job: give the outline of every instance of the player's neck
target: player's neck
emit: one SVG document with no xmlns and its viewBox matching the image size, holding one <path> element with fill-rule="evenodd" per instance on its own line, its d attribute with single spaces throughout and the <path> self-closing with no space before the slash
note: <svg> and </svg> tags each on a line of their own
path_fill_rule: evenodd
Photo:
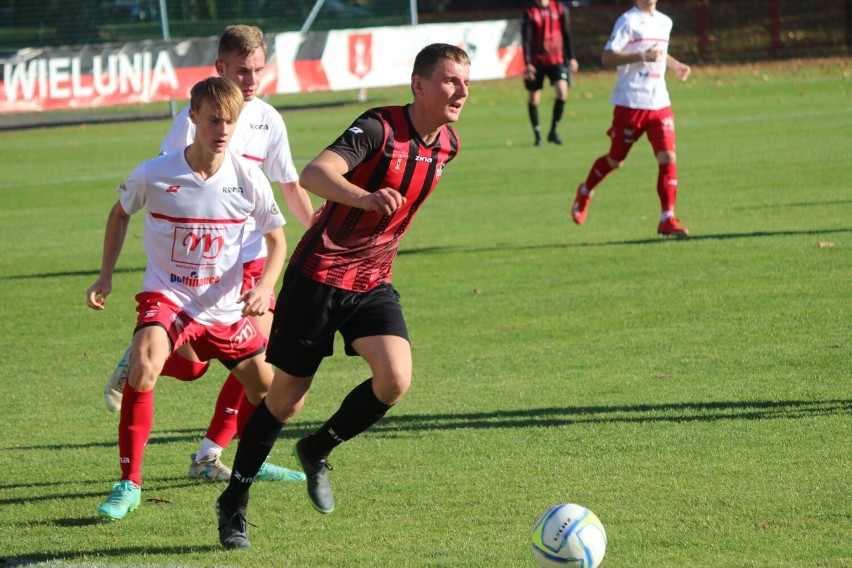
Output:
<svg viewBox="0 0 852 568">
<path fill-rule="evenodd" d="M 656 2 L 650 2 L 638 0 L 634 2 L 634 6 L 641 12 L 649 16 L 653 17 L 656 12 L 655 6 Z"/>
<path fill-rule="evenodd" d="M 416 104 L 412 104 L 408 106 L 409 112 L 409 117 L 415 130 L 425 145 L 430 146 L 437 138 L 441 129 L 445 123 L 443 122 L 436 123 L 427 116 L 419 112 Z"/>
<path fill-rule="evenodd" d="M 225 154 L 221 152 L 217 153 L 213 152 L 205 152 L 200 145 L 193 143 L 184 150 L 184 157 L 191 170 L 203 180 L 206 180 L 215 174 L 224 162 Z"/>
</svg>

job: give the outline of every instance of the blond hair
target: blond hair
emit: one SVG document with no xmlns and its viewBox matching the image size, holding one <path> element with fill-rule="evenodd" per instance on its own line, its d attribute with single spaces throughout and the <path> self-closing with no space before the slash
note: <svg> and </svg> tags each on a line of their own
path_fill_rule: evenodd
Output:
<svg viewBox="0 0 852 568">
<path fill-rule="evenodd" d="M 218 59 L 225 59 L 228 55 L 235 54 L 246 56 L 250 55 L 258 49 L 262 49 L 265 55 L 267 47 L 263 37 L 263 32 L 258 27 L 239 24 L 227 26 L 219 40 L 218 55 Z"/>
<path fill-rule="evenodd" d="M 209 77 L 195 84 L 191 91 L 190 109 L 197 114 L 205 100 L 226 119 L 236 122 L 242 109 L 244 101 L 243 93 L 233 81 L 224 77 Z"/>
</svg>

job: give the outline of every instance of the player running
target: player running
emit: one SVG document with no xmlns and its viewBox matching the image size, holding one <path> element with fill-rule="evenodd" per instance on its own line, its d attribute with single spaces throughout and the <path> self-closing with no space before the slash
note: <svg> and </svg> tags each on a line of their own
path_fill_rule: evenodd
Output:
<svg viewBox="0 0 852 568">
<path fill-rule="evenodd" d="M 140 164 L 118 188 L 121 193 L 107 220 L 100 276 L 87 292 L 88 307 L 103 311 L 131 216 L 145 207 L 144 246 L 148 258 L 141 293 L 136 296 L 138 317 L 133 339 L 129 375 L 121 402 L 118 441 L 121 477 L 108 498 L 97 508 L 100 515 L 117 521 L 138 507 L 141 499 L 141 467 L 144 450 L 153 425 L 153 390 L 169 354 L 187 342 L 203 360 L 218 359 L 239 379 L 251 404 L 258 404 L 270 386 L 273 369 L 264 361 L 265 339 L 250 316 L 265 314 L 287 253 L 282 218 L 267 180 L 255 165 L 227 150 L 244 101 L 241 91 L 231 80 L 217 77 L 204 80 L 192 87 L 190 117 L 196 127 L 193 143 L 182 151 L 169 153 Z M 240 294 L 243 273 L 241 243 L 247 219 L 254 219 L 269 248 L 264 270 L 252 288 Z"/>
<path fill-rule="evenodd" d="M 312 223 L 313 209 L 310 199 L 298 182 L 298 174 L 292 159 L 286 127 L 281 115 L 274 107 L 257 97 L 261 79 L 266 63 L 266 46 L 262 31 L 255 26 L 231 25 L 221 34 L 215 69 L 220 76 L 229 78 L 239 86 L 244 98 L 244 104 L 228 148 L 258 165 L 270 180 L 277 181 L 288 207 L 306 228 Z M 227 481 L 232 471 L 221 460 L 222 452 L 236 435 L 238 419 L 247 419 L 254 407 L 245 399 L 243 385 L 230 373 L 220 390 L 209 426 L 197 451 L 191 455 L 188 477 Z M 250 288 L 262 272 L 267 252 L 263 236 L 255 227 L 250 217 L 246 225 L 242 256 L 244 265 L 243 292 Z M 200 361 L 188 343 L 167 360 L 162 374 L 187 381 L 202 377 L 210 363 Z M 181 150 L 192 142 L 195 131 L 188 104 L 176 118 L 161 147 L 161 154 Z M 105 402 L 108 409 L 116 412 L 120 407 L 124 386 L 128 375 L 131 352 L 129 347 L 105 386 Z M 260 481 L 305 479 L 302 473 L 265 462 L 255 479 Z M 264 337 L 268 337 L 275 305 L 274 296 L 268 312 L 253 318 Z"/>
<path fill-rule="evenodd" d="M 607 133 L 611 139 L 610 153 L 598 158 L 593 165 L 585 181 L 578 186 L 572 209 L 572 219 L 577 225 L 584 224 L 595 188 L 612 171 L 622 166 L 633 144 L 646 132 L 658 163 L 657 191 L 662 211 L 657 230 L 658 234 L 686 239 L 688 231 L 674 215 L 678 182 L 676 166 L 674 117 L 665 80 L 665 72 L 671 69 L 682 82 L 690 75 L 690 68 L 667 53 L 673 23 L 670 18 L 656 10 L 656 0 L 635 0 L 634 7 L 619 17 L 602 54 L 603 65 L 617 66 L 617 80 L 610 101 L 615 107 L 612 125 Z"/>
</svg>

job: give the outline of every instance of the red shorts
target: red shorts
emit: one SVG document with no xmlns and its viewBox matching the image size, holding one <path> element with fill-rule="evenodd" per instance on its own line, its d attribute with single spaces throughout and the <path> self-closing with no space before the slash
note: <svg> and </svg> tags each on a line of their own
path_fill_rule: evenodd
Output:
<svg viewBox="0 0 852 568">
<path fill-rule="evenodd" d="M 635 141 L 646 133 L 655 153 L 675 150 L 675 135 L 674 116 L 671 106 L 656 110 L 633 109 L 621 106 L 615 106 L 612 125 L 606 134 L 612 139 L 609 157 L 619 162 L 625 159 Z"/>
<path fill-rule="evenodd" d="M 241 293 L 244 293 L 253 288 L 264 271 L 266 257 L 258 258 L 243 264 L 243 277 Z M 269 311 L 274 311 L 276 303 L 276 298 L 275 294 L 271 294 L 270 298 Z"/>
<path fill-rule="evenodd" d="M 252 318 L 243 318 L 231 325 L 222 325 L 214 326 L 204 325 L 189 316 L 162 294 L 154 292 L 142 292 L 136 296 L 138 317 L 135 331 L 150 325 L 159 325 L 165 329 L 172 344 L 172 351 L 184 343 L 190 343 L 200 359 L 205 361 L 213 359 L 220 360 L 230 368 L 238 362 L 264 352 L 266 341 L 254 322 Z"/>
</svg>

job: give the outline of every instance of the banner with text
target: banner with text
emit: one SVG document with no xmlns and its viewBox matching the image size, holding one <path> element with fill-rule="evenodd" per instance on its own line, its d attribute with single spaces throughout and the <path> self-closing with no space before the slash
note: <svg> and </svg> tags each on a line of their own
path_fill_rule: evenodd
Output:
<svg viewBox="0 0 852 568">
<path fill-rule="evenodd" d="M 408 85 L 415 54 L 425 45 L 436 42 L 450 43 L 465 48 L 471 57 L 471 80 L 496 79 L 519 75 L 523 70 L 519 22 L 515 20 L 340 30 L 303 35 L 296 32 L 267 35 L 268 61 L 259 92 L 264 95 Z M 0 113 L 92 108 L 107 106 L 188 99 L 191 87 L 198 81 L 215 73 L 213 64 L 217 55 L 218 40 L 214 37 L 175 41 L 164 40 L 58 48 L 25 49 L 2 61 L 3 73 L 0 85 Z"/>
</svg>

